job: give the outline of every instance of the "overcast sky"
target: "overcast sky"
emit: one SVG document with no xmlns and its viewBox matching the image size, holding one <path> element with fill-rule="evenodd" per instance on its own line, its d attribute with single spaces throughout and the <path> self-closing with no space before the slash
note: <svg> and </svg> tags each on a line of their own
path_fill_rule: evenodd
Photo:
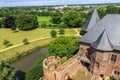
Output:
<svg viewBox="0 0 120 80">
<path fill-rule="evenodd" d="M 0 6 L 39 6 L 43 5 L 41 6 L 48 5 L 61 5 L 74 4 L 88 4 L 101 3 L 115 3 L 120 2 L 120 0 L 0 0 Z"/>
</svg>

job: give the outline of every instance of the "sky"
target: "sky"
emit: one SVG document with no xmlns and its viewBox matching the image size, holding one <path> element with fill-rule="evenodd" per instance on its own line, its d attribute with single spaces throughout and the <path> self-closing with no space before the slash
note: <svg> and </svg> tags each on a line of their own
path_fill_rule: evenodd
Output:
<svg viewBox="0 0 120 80">
<path fill-rule="evenodd" d="M 101 3 L 120 3 L 120 0 L 0 0 L 0 7 L 7 6 L 40 6 L 53 5 L 62 5 L 75 4 L 88 4 Z"/>
</svg>

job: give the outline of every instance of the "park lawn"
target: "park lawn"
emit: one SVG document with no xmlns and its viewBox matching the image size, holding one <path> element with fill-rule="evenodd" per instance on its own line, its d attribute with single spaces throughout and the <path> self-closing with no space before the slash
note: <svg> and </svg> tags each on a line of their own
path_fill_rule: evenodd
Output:
<svg viewBox="0 0 120 80">
<path fill-rule="evenodd" d="M 6 60 L 7 59 L 17 54 L 17 53 L 22 54 L 22 53 L 32 49 L 38 46 L 44 47 L 45 45 L 49 45 L 47 44 L 54 39 L 50 38 L 47 38 L 49 39 L 44 39 L 33 42 L 29 43 L 31 44 L 26 45 L 22 45 L 8 50 L 4 51 L 0 53 L 0 59 Z"/>
<path fill-rule="evenodd" d="M 38 16 L 38 21 L 39 25 L 44 24 L 44 23 L 48 25 L 51 24 L 52 24 L 50 20 L 51 20 L 51 17 L 47 16 L 48 17 Z"/>
<path fill-rule="evenodd" d="M 6 40 L 10 41 L 11 44 L 16 45 L 22 43 L 22 40 L 26 38 L 29 40 L 27 41 L 35 40 L 33 39 L 43 38 L 50 37 L 50 31 L 53 29 L 39 29 L 38 27 L 38 29 L 27 31 L 19 31 L 14 33 L 14 32 L 9 29 L 0 29 L 0 50 L 7 48 L 3 45 L 3 43 L 4 39 L 8 39 Z M 73 36 L 77 33 L 71 29 L 65 29 L 65 36 Z M 58 32 L 59 29 L 54 29 Z"/>
</svg>

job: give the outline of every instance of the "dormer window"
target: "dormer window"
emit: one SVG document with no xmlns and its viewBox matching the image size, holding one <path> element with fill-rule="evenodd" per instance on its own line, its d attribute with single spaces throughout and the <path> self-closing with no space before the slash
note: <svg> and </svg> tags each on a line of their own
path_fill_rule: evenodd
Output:
<svg viewBox="0 0 120 80">
<path fill-rule="evenodd" d="M 117 55 L 112 54 L 111 57 L 111 62 L 115 63 L 117 58 Z"/>
</svg>

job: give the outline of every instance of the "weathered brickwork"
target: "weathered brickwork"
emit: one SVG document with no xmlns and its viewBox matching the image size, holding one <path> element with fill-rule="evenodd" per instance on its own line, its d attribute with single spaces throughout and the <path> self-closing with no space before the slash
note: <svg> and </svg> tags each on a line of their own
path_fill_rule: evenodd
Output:
<svg viewBox="0 0 120 80">
<path fill-rule="evenodd" d="M 105 80 L 108 80 L 105 78 L 111 77 L 109 76 L 113 76 L 118 80 L 120 80 L 120 52 L 116 51 L 106 52 L 100 51 L 90 47 L 89 45 L 85 44 L 81 44 L 80 47 L 81 50 L 82 48 L 82 56 L 85 56 L 89 58 L 91 63 L 90 64 L 88 68 L 89 70 L 90 68 L 90 72 L 94 75 L 92 76 L 95 76 L 97 80 L 99 80 L 100 77 L 101 79 L 101 77 L 105 79 Z M 113 57 L 112 59 L 112 55 L 114 55 Z M 116 55 L 116 59 L 115 57 Z"/>
<path fill-rule="evenodd" d="M 57 58 L 53 56 L 51 57 L 49 57 L 43 61 L 43 69 L 44 75 L 43 80 L 67 80 L 69 76 L 73 76 L 71 75 L 78 70 L 80 68 L 81 64 L 80 60 L 79 59 L 79 54 L 76 54 L 75 56 L 71 58 L 63 64 L 61 66 L 59 63 L 60 61 L 58 60 L 60 60 L 57 56 Z"/>
</svg>

